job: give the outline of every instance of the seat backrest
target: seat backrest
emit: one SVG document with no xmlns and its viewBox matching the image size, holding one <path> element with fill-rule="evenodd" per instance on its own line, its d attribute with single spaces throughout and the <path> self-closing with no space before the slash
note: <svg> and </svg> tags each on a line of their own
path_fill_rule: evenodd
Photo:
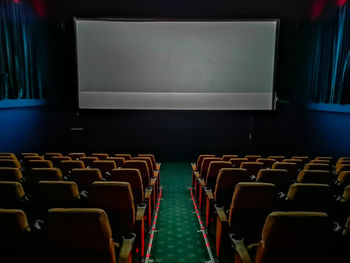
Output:
<svg viewBox="0 0 350 263">
<path fill-rule="evenodd" d="M 138 157 L 151 157 L 152 161 L 153 167 L 156 168 L 156 160 L 154 154 L 138 154 Z"/>
<path fill-rule="evenodd" d="M 40 181 L 36 188 L 37 193 L 35 194 L 36 198 L 40 203 L 40 204 L 46 208 L 65 207 L 73 207 L 77 206 L 77 201 L 79 198 L 79 192 L 78 187 L 76 183 L 71 181 Z"/>
<path fill-rule="evenodd" d="M 84 153 L 69 153 L 68 156 L 72 158 L 74 160 L 78 160 L 82 157 L 86 157 L 86 154 Z"/>
<path fill-rule="evenodd" d="M 350 185 L 350 171 L 344 171 L 340 172 L 337 178 L 337 181 L 343 186 L 345 186 Z"/>
<path fill-rule="evenodd" d="M 199 155 L 196 163 L 197 171 L 199 171 L 200 173 L 201 166 L 204 159 L 204 158 L 211 157 L 215 157 L 215 155 L 211 154 L 202 154 L 200 155 Z"/>
<path fill-rule="evenodd" d="M 291 202 L 291 208 L 297 211 L 310 211 L 327 212 L 330 206 L 331 198 L 330 186 L 325 184 L 316 184 L 296 183 L 291 185 L 288 192 L 286 199 Z"/>
<path fill-rule="evenodd" d="M 298 169 L 302 169 L 304 165 L 303 160 L 299 159 L 294 159 L 290 158 L 292 159 L 284 159 L 283 162 L 286 163 L 295 163 L 297 165 Z"/>
<path fill-rule="evenodd" d="M 112 171 L 110 179 L 110 181 L 127 182 L 129 183 L 132 190 L 134 200 L 134 204 L 144 203 L 144 193 L 141 174 L 140 173 L 138 169 L 124 168 L 119 168 L 121 169 L 116 169 Z"/>
<path fill-rule="evenodd" d="M 153 171 L 155 170 L 155 166 L 154 168 L 153 163 L 151 157 L 134 157 L 133 160 L 143 160 L 147 162 L 148 169 L 150 174 L 150 177 L 153 177 Z"/>
<path fill-rule="evenodd" d="M 19 181 L 23 178 L 21 170 L 18 168 L 14 168 L 0 167 L 0 181 Z"/>
<path fill-rule="evenodd" d="M 275 209 L 276 205 L 276 196 L 275 187 L 273 184 L 263 183 L 243 183 L 243 182 L 236 185 L 230 208 L 229 219 L 229 224 L 234 233 L 242 235 L 248 243 L 258 239 L 267 215 Z"/>
<path fill-rule="evenodd" d="M 338 174 L 344 171 L 350 171 L 350 164 L 343 164 L 339 165 L 336 169 L 336 173 Z"/>
<path fill-rule="evenodd" d="M 286 191 L 289 187 L 291 180 L 291 179 L 287 170 L 283 169 L 262 169 L 258 172 L 256 181 L 259 182 L 275 184 L 276 190 L 278 192 L 282 191 L 282 192 Z"/>
<path fill-rule="evenodd" d="M 91 156 L 96 157 L 100 160 L 106 160 L 109 156 L 109 154 L 105 153 L 92 153 Z"/>
<path fill-rule="evenodd" d="M 63 156 L 62 153 L 57 153 L 49 152 L 44 154 L 45 158 L 45 159 L 50 160 L 51 160 L 52 157 L 57 156 Z"/>
<path fill-rule="evenodd" d="M 107 160 L 111 160 L 115 162 L 117 168 L 122 167 L 123 167 L 125 163 L 125 159 L 122 157 L 110 157 L 108 158 L 107 159 Z"/>
<path fill-rule="evenodd" d="M 98 160 L 93 162 L 93 167 L 99 169 L 101 169 L 100 170 L 102 174 L 103 175 L 107 173 L 111 173 L 113 169 L 116 169 L 117 167 L 114 161 L 110 160 Z"/>
<path fill-rule="evenodd" d="M 18 160 L 10 159 L 1 159 L 0 157 L 0 167 L 18 168 L 21 168 L 21 165 L 19 161 Z"/>
<path fill-rule="evenodd" d="M 312 160 L 308 163 L 320 163 L 323 164 L 321 163 L 327 164 L 331 164 L 331 161 L 329 160 L 319 159 L 315 159 L 313 160 Z"/>
<path fill-rule="evenodd" d="M 304 164 L 308 162 L 310 158 L 308 157 L 310 156 L 292 156 L 291 159 L 298 159 L 302 160 Z"/>
<path fill-rule="evenodd" d="M 91 207 L 96 207 L 105 210 L 109 217 L 113 232 L 114 233 L 121 236 L 135 231 L 135 210 L 132 192 L 131 188 L 129 183 L 125 182 L 94 182 L 93 184 L 91 193 L 89 195 L 89 202 Z"/>
<path fill-rule="evenodd" d="M 95 168 L 91 169 L 83 168 L 73 168 L 71 172 L 70 180 L 75 181 L 78 186 L 79 190 L 85 190 L 89 192 L 90 192 L 93 182 L 98 181 L 102 181 L 102 176 L 100 170 Z"/>
<path fill-rule="evenodd" d="M 13 209 L 4 209 L 0 208 L 0 249 L 4 262 L 9 258 L 4 257 L 3 253 L 10 252 L 6 250 L 19 252 L 23 247 L 27 246 L 26 243 L 30 240 L 27 240 L 27 235 L 30 229 L 26 215 L 23 210 Z"/>
<path fill-rule="evenodd" d="M 222 155 L 222 161 L 228 161 L 232 158 L 239 158 L 239 156 L 237 155 L 230 154 L 226 155 Z"/>
<path fill-rule="evenodd" d="M 273 159 L 277 162 L 281 162 L 287 157 L 280 155 L 272 155 L 268 156 L 269 159 Z"/>
<path fill-rule="evenodd" d="M 248 162 L 255 162 L 258 158 L 262 158 L 262 156 L 260 155 L 245 155 L 245 158 L 249 159 L 248 160 Z"/>
<path fill-rule="evenodd" d="M 240 166 L 240 168 L 246 169 L 249 174 L 252 175 L 256 176 L 260 169 L 264 169 L 265 167 L 263 163 L 257 162 L 242 162 Z"/>
<path fill-rule="evenodd" d="M 272 169 L 284 169 L 288 171 L 289 177 L 293 180 L 295 180 L 297 178 L 298 174 L 298 168 L 297 164 L 293 163 L 278 162 L 273 164 Z"/>
<path fill-rule="evenodd" d="M 68 160 L 72 160 L 72 158 L 68 156 L 53 156 L 51 159 L 52 162 L 54 167 L 58 167 L 57 166 L 61 161 Z"/>
<path fill-rule="evenodd" d="M 57 167 L 61 169 L 63 175 L 66 175 L 70 173 L 72 169 L 77 168 L 85 168 L 85 166 L 83 162 L 79 160 L 63 160 L 57 164 Z"/>
<path fill-rule="evenodd" d="M 125 159 L 125 161 L 130 160 L 132 160 L 132 158 L 131 154 L 114 154 L 114 157 L 121 157 Z"/>
<path fill-rule="evenodd" d="M 212 161 L 221 161 L 221 158 L 217 157 L 205 157 L 202 162 L 200 170 L 200 175 L 202 178 L 206 178 L 209 166 Z"/>
<path fill-rule="evenodd" d="M 143 160 L 128 160 L 124 162 L 126 163 L 125 164 L 123 168 L 127 168 L 138 169 L 141 175 L 143 184 L 143 188 L 145 189 L 145 188 L 150 186 L 150 180 L 149 173 L 148 169 L 147 162 Z"/>
<path fill-rule="evenodd" d="M 326 213 L 308 212 L 272 212 L 267 218 L 262 231 L 262 240 L 258 246 L 255 262 L 259 263 L 268 262 L 321 262 L 316 259 L 325 259 L 324 256 L 328 256 L 331 251 L 332 233 L 332 226 L 330 220 Z"/>
<path fill-rule="evenodd" d="M 298 183 L 308 183 L 325 184 L 329 184 L 331 180 L 330 175 L 331 174 L 327 171 L 321 170 L 301 170 L 299 173 L 297 180 Z"/>
<path fill-rule="evenodd" d="M 275 159 L 265 158 L 259 158 L 255 161 L 261 163 L 265 164 L 264 165 L 264 168 L 271 168 L 274 162 L 275 164 L 276 160 Z"/>
<path fill-rule="evenodd" d="M 236 168 L 221 168 L 218 175 L 214 193 L 215 201 L 219 206 L 224 206 L 226 210 L 229 206 L 231 202 L 234 190 L 237 184 L 241 182 L 248 182 L 250 181 L 249 174 L 248 174 L 246 169 Z"/>
<path fill-rule="evenodd" d="M 328 171 L 330 170 L 330 166 L 329 164 L 319 163 L 307 163 L 306 165 L 305 163 L 304 170 L 323 170 Z"/>
<path fill-rule="evenodd" d="M 85 167 L 88 168 L 89 168 L 93 167 L 93 163 L 94 161 L 98 161 L 99 159 L 97 157 L 93 157 L 89 156 L 90 157 L 80 157 L 79 160 L 83 162 Z"/>
<path fill-rule="evenodd" d="M 51 161 L 49 160 L 29 160 L 27 166 L 27 168 L 31 169 L 34 168 L 53 168 L 53 165 Z"/>
<path fill-rule="evenodd" d="M 102 209 L 90 208 L 73 208 L 69 209 L 55 208 L 49 210 L 47 222 L 45 229 L 45 243 L 51 259 L 63 259 L 65 261 L 73 262 L 72 257 L 78 262 L 115 263 L 116 261 L 116 257 L 113 242 L 112 233 L 108 218 L 106 214 Z"/>
<path fill-rule="evenodd" d="M 39 154 L 37 153 L 21 153 L 21 158 L 23 159 L 24 156 L 39 156 Z"/>
<path fill-rule="evenodd" d="M 30 174 L 28 174 L 28 178 L 32 183 L 36 183 L 42 180 L 51 181 L 61 181 L 63 180 L 63 176 L 61 170 L 57 168 L 33 168 Z"/>
<path fill-rule="evenodd" d="M 1 181 L 0 184 L 0 207 L 7 208 L 18 208 L 18 206 L 20 201 L 25 195 L 22 185 L 18 182 L 6 181 Z"/>
<path fill-rule="evenodd" d="M 42 156 L 32 155 L 34 156 L 27 155 L 29 156 L 24 156 L 22 159 L 22 163 L 24 167 L 30 166 L 29 161 L 36 160 L 44 160 L 44 157 Z M 27 167 L 29 168 L 31 168 L 31 167 Z"/>
<path fill-rule="evenodd" d="M 220 169 L 225 168 L 232 168 L 232 166 L 231 162 L 227 161 L 212 161 L 209 166 L 207 175 L 205 179 L 206 183 L 206 186 L 212 188 L 212 190 L 214 190 L 217 179 Z"/>
<path fill-rule="evenodd" d="M 318 160 L 325 160 L 332 161 L 333 159 L 333 157 L 329 156 L 318 156 L 313 159 Z"/>
<path fill-rule="evenodd" d="M 350 200 L 350 185 L 347 185 L 344 190 L 342 197 L 344 201 L 349 202 Z"/>
<path fill-rule="evenodd" d="M 236 168 L 240 168 L 241 163 L 244 162 L 248 162 L 248 159 L 246 158 L 231 158 L 229 161 L 231 162 L 233 167 Z"/>
<path fill-rule="evenodd" d="M 0 153 L 0 159 L 3 157 L 9 157 L 7 156 L 16 157 L 17 158 L 15 154 L 13 153 Z"/>
</svg>

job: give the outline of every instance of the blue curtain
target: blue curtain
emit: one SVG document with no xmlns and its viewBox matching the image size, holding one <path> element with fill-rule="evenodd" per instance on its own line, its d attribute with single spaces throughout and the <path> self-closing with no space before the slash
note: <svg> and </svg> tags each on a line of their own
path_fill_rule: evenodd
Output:
<svg viewBox="0 0 350 263">
<path fill-rule="evenodd" d="M 1 0 L 0 3 L 0 99 L 38 99 L 42 98 L 42 82 L 40 64 L 38 52 L 35 47 L 35 38 L 34 36 L 35 28 L 38 24 L 35 15 L 27 1 L 17 3 L 11 0 Z"/>
<path fill-rule="evenodd" d="M 314 27 L 316 34 L 313 41 L 310 63 L 309 80 L 308 84 L 311 89 L 311 102 L 316 103 L 345 104 L 350 104 L 350 3 L 340 6 L 334 6 L 332 10 L 316 21 Z"/>
</svg>

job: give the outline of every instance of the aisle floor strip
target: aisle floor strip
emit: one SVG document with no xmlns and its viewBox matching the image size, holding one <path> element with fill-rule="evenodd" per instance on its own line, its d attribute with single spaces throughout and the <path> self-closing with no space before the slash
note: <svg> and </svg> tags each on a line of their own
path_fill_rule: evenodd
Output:
<svg viewBox="0 0 350 263">
<path fill-rule="evenodd" d="M 205 241 L 206 246 L 210 259 L 208 262 L 209 263 L 215 263 L 215 260 L 210 247 L 209 240 L 208 241 L 206 230 L 201 219 L 200 213 L 197 206 L 194 195 L 193 194 L 193 189 L 191 188 L 189 188 L 191 196 L 192 201 L 194 206 L 197 218 L 199 222 L 200 228 L 200 232 L 202 233 L 204 241 Z"/>
<path fill-rule="evenodd" d="M 163 190 L 162 186 L 159 191 L 160 191 L 159 196 L 158 198 L 156 207 L 155 212 L 153 223 L 151 228 L 150 237 L 147 249 L 145 263 L 149 263 L 150 262 L 150 258 L 152 247 L 153 242 L 154 238 L 154 235 L 156 231 L 156 225 L 159 211 L 161 199 L 162 197 L 162 188 Z"/>
</svg>

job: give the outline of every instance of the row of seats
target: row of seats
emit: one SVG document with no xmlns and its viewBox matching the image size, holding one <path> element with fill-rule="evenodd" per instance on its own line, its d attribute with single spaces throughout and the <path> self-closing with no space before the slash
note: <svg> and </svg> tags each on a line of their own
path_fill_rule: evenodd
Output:
<svg viewBox="0 0 350 263">
<path fill-rule="evenodd" d="M 104 210 L 93 208 L 67 209 L 55 208 L 49 210 L 47 220 L 41 229 L 29 224 L 25 212 L 17 209 L 0 209 L 0 239 L 1 257 L 4 262 L 65 262 L 74 263 L 78 262 L 97 263 L 126 263 L 132 261 L 132 248 L 135 238 L 134 234 L 122 237 L 118 242 L 113 238 L 113 234 L 110 224 L 110 220 Z"/>
<path fill-rule="evenodd" d="M 266 167 L 263 162 L 259 162 L 259 156 L 248 156 L 252 162 L 246 162 L 248 158 L 244 158 L 237 169 L 234 162 L 241 158 L 229 156 L 216 157 L 212 155 L 200 155 L 196 163 L 192 163 L 192 185 L 195 191 L 195 196 L 199 202 L 198 206 L 205 210 L 207 229 L 215 217 L 214 209 L 217 215 L 216 226 L 216 247 L 217 257 L 221 257 L 222 242 L 228 240 L 228 233 L 234 233 L 236 239 L 243 239 L 249 243 L 258 241 L 267 216 L 274 211 L 305 211 L 309 213 L 317 211 L 330 213 L 333 221 L 335 215 L 339 215 L 338 219 L 345 218 L 350 215 L 350 198 L 349 171 L 342 170 L 337 174 L 332 172 L 331 164 L 327 164 L 327 170 L 307 170 L 314 165 L 325 165 L 321 161 L 331 162 L 331 158 L 319 157 L 310 161 L 304 157 L 300 159 L 304 164 L 295 169 L 297 176 L 291 175 L 291 171 L 287 169 L 290 164 L 295 168 L 297 161 L 289 162 L 284 159 L 274 160 Z M 329 184 L 334 174 L 338 176 L 337 182 L 342 194 L 335 200 L 331 197 L 334 192 Z M 341 158 L 334 166 L 335 170 L 338 165 L 345 165 L 341 162 L 347 161 L 347 158 Z M 285 169 L 277 169 L 279 164 L 286 165 Z"/>
<path fill-rule="evenodd" d="M 140 260 L 144 255 L 145 225 L 143 220 L 147 220 L 146 228 L 151 225 L 151 216 L 155 206 L 155 199 L 158 193 L 159 185 L 159 173 L 160 163 L 156 163 L 153 154 L 144 154 L 133 158 L 129 155 L 113 157 L 108 160 L 106 155 L 90 156 L 75 155 L 76 160 L 62 160 L 56 163 L 55 168 L 49 167 L 39 167 L 43 162 L 52 164 L 51 160 L 37 159 L 44 157 L 37 154 L 22 154 L 19 162 L 15 155 L 11 154 L 7 155 L 1 153 L 0 160 L 4 160 L 5 167 L 0 167 L 0 208 L 19 208 L 24 210 L 30 218 L 37 219 L 38 217 L 46 222 L 49 217 L 48 210 L 57 207 L 75 209 L 101 208 L 108 215 L 109 223 L 113 233 L 112 238 L 118 242 L 122 242 L 122 236 L 135 235 L 135 251 L 139 254 Z M 81 158 L 98 158 L 105 158 L 101 160 L 93 160 L 91 167 L 84 164 Z M 44 154 L 45 159 L 63 158 L 68 156 L 53 154 Z M 7 163 L 20 163 L 21 167 L 6 167 Z M 42 220 L 33 220 L 33 223 L 42 222 Z M 119 162 L 117 167 L 115 159 Z M 71 153 L 69 158 L 74 157 Z"/>
</svg>

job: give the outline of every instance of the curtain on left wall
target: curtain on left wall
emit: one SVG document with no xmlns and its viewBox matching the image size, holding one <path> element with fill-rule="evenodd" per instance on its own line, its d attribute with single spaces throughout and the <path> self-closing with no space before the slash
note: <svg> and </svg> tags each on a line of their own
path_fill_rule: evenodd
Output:
<svg viewBox="0 0 350 263">
<path fill-rule="evenodd" d="M 27 2 L 23 2 L 8 0 L 1 0 L 0 3 L 0 99 L 42 99 L 42 80 L 40 62 L 34 36 L 36 27 L 39 25 L 31 6 Z"/>
</svg>

